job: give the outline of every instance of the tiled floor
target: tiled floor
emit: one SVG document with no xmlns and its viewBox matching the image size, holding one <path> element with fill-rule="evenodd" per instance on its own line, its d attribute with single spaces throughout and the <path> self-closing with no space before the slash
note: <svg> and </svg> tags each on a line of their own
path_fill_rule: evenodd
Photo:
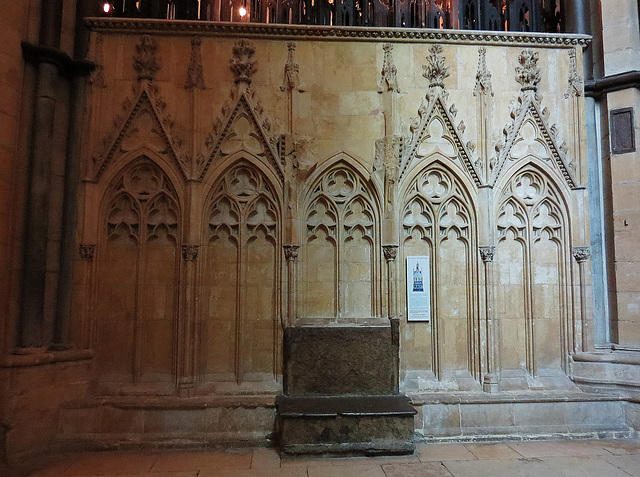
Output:
<svg viewBox="0 0 640 477">
<path fill-rule="evenodd" d="M 419 444 L 415 455 L 403 457 L 317 458 L 280 459 L 273 449 L 242 449 L 221 451 L 109 452 L 76 454 L 60 458 L 38 471 L 31 473 L 30 477 L 112 477 L 248 477 L 252 476 L 315 477 L 461 477 L 480 476 L 503 477 L 619 477 L 640 476 L 640 440 L 582 440 L 578 441 L 539 441 L 459 444 Z"/>
</svg>

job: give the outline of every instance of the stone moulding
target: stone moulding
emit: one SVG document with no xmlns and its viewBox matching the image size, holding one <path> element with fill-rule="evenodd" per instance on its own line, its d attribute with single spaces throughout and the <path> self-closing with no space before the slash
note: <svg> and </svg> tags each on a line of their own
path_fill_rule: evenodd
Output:
<svg viewBox="0 0 640 477">
<path fill-rule="evenodd" d="M 456 30 L 356 27 L 337 27 L 271 24 L 247 24 L 224 22 L 182 21 L 142 19 L 124 19 L 93 17 L 85 20 L 88 27 L 95 31 L 106 31 L 137 34 L 158 32 L 181 35 L 240 36 L 247 38 L 268 37 L 282 39 L 301 39 L 331 41 L 365 41 L 378 40 L 388 42 L 424 42 L 457 43 L 467 44 L 472 43 L 480 43 L 502 45 L 532 45 L 565 47 L 586 46 L 592 41 L 590 35 L 475 31 L 477 30 Z"/>
</svg>

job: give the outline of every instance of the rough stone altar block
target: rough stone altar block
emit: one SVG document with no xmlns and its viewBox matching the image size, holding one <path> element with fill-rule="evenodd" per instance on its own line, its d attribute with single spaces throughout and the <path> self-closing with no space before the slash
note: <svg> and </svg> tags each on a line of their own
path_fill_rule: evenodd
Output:
<svg viewBox="0 0 640 477">
<path fill-rule="evenodd" d="M 322 395 L 389 395 L 394 393 L 394 355 L 397 351 L 393 344 L 390 326 L 349 326 L 338 325 L 334 326 L 313 327 L 305 326 L 286 328 L 284 334 L 284 355 L 285 369 L 284 394 L 289 395 L 305 396 Z"/>
<path fill-rule="evenodd" d="M 286 328 L 284 334 L 285 395 L 277 397 L 278 422 L 282 451 L 292 454 L 307 454 L 311 453 L 364 455 L 402 454 L 411 453 L 415 448 L 413 440 L 415 410 L 406 396 L 396 394 L 398 341 L 391 325 L 385 326 L 299 326 Z"/>
</svg>

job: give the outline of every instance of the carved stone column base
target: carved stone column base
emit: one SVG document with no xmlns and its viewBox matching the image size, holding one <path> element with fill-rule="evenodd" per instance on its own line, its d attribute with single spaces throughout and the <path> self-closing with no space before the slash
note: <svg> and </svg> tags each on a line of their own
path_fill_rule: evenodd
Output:
<svg viewBox="0 0 640 477">
<path fill-rule="evenodd" d="M 484 376 L 483 385 L 483 391 L 487 393 L 499 393 L 499 378 L 497 374 L 493 373 L 489 373 Z"/>
<path fill-rule="evenodd" d="M 194 393 L 195 383 L 190 379 L 181 379 L 178 384 L 178 396 L 182 398 L 191 397 L 195 394 Z"/>
</svg>

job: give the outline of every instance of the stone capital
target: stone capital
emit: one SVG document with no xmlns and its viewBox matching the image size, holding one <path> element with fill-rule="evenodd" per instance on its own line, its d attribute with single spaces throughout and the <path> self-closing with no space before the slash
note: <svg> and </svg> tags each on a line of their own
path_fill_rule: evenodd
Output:
<svg viewBox="0 0 640 477">
<path fill-rule="evenodd" d="M 198 255 L 199 251 L 200 245 L 194 244 L 182 244 L 182 253 L 184 260 L 188 262 L 191 261 L 195 261 Z"/>
<path fill-rule="evenodd" d="M 488 262 L 493 262 L 495 254 L 496 247 L 494 246 L 482 246 L 478 248 L 483 262 L 487 263 Z"/>
<path fill-rule="evenodd" d="M 393 261 L 396 259 L 397 255 L 398 245 L 384 245 L 382 246 L 385 259 L 388 261 Z"/>
<path fill-rule="evenodd" d="M 300 246 L 298 245 L 284 245 L 283 248 L 285 256 L 285 258 L 289 261 L 295 261 L 298 256 Z"/>
<path fill-rule="evenodd" d="M 80 244 L 79 247 L 79 252 L 81 259 L 86 260 L 91 260 L 95 257 L 96 244 Z"/>
<path fill-rule="evenodd" d="M 591 253 L 589 247 L 573 247 L 572 252 L 573 256 L 578 263 L 582 263 L 586 262 L 589 258 Z"/>
</svg>

